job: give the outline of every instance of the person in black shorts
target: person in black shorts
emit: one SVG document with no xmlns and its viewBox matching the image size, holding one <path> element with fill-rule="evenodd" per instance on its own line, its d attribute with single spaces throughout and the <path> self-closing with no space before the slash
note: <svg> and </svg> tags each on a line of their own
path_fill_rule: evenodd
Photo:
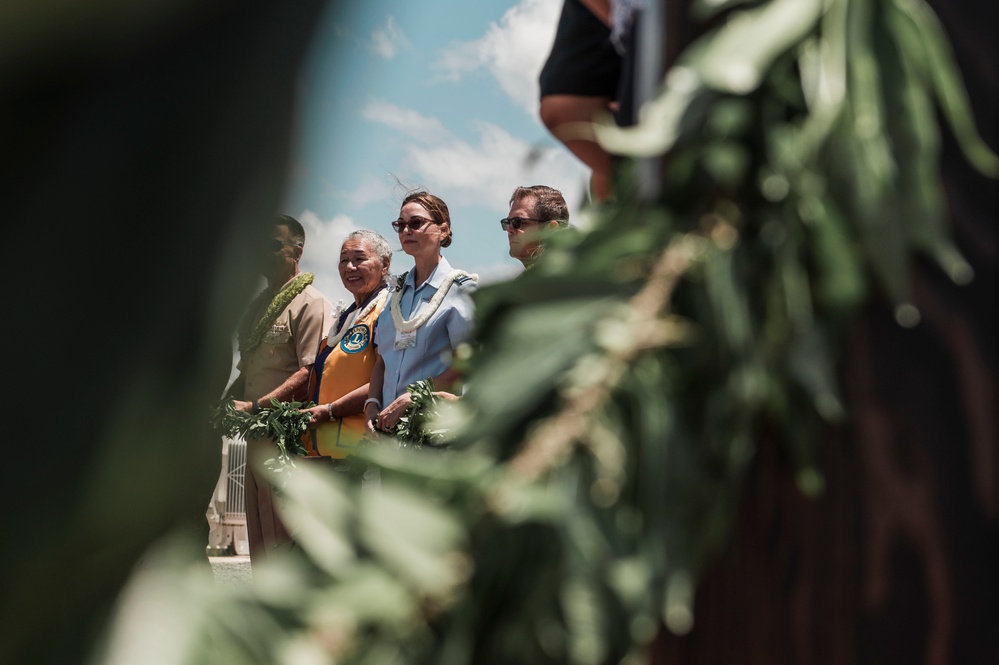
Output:
<svg viewBox="0 0 999 665">
<path fill-rule="evenodd" d="M 621 102 L 622 90 L 627 80 L 628 63 L 612 40 L 610 0 L 564 0 L 553 46 L 539 76 L 540 92 L 540 117 L 546 128 L 591 170 L 590 197 L 597 202 L 613 198 L 611 175 L 612 158 L 596 141 L 589 125 L 599 113 L 609 113 L 616 118 Z"/>
</svg>

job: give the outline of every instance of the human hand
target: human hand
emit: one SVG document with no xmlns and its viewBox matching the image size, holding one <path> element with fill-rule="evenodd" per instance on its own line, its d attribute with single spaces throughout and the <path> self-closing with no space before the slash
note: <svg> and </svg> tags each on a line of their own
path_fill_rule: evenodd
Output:
<svg viewBox="0 0 999 665">
<path fill-rule="evenodd" d="M 377 428 L 382 431 L 389 432 L 393 430 L 401 417 L 404 415 L 407 409 L 412 402 L 412 397 L 408 391 L 398 397 L 378 414 Z"/>
<path fill-rule="evenodd" d="M 249 413 L 253 411 L 253 402 L 249 401 L 233 400 L 233 406 L 236 411 Z"/>
<path fill-rule="evenodd" d="M 365 418 L 365 427 L 368 432 L 376 432 L 377 430 L 375 426 L 380 409 L 379 405 L 374 402 L 366 402 L 363 407 L 363 411 Z"/>
<path fill-rule="evenodd" d="M 309 414 L 309 419 L 308 426 L 310 429 L 315 427 L 324 422 L 329 421 L 329 415 L 327 406 L 323 405 L 321 406 L 315 406 L 304 409 L 302 411 Z"/>
</svg>

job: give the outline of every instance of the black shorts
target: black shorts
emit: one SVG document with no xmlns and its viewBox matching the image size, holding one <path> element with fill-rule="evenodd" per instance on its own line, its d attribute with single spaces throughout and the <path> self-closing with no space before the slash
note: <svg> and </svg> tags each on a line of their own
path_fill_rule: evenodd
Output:
<svg viewBox="0 0 999 665">
<path fill-rule="evenodd" d="M 552 48 L 539 76 L 540 95 L 572 95 L 617 98 L 621 71 L 621 57 L 610 40 L 610 29 L 577 0 L 565 0 L 563 6 Z"/>
</svg>

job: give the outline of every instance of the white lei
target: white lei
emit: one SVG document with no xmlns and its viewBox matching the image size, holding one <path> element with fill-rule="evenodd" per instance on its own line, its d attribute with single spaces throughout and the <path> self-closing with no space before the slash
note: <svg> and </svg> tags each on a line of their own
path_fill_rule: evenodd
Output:
<svg viewBox="0 0 999 665">
<path fill-rule="evenodd" d="M 419 315 L 409 320 L 404 320 L 401 313 L 401 296 L 402 290 L 401 286 L 394 291 L 391 300 L 391 312 L 396 329 L 401 332 L 408 333 L 418 329 L 436 312 L 453 282 L 460 276 L 466 276 L 477 282 L 478 274 L 470 274 L 460 270 L 453 270 L 444 280 L 434 296 L 422 310 Z"/>
<path fill-rule="evenodd" d="M 362 320 L 376 307 L 385 302 L 388 294 L 388 289 L 385 289 L 361 310 L 356 310 L 345 320 L 343 325 L 336 332 L 336 327 L 341 313 L 335 312 L 334 319 L 333 328 L 328 336 L 327 346 L 331 348 L 337 345 L 355 321 Z"/>
</svg>

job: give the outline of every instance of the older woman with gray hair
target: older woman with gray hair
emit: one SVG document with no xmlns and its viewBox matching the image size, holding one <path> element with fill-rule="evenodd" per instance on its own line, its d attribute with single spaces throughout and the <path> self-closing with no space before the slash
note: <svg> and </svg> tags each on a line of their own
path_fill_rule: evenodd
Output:
<svg viewBox="0 0 999 665">
<path fill-rule="evenodd" d="M 363 229 L 349 234 L 342 244 L 339 262 L 339 272 L 343 285 L 354 297 L 354 302 L 339 315 L 320 347 L 310 378 L 310 397 L 318 405 L 305 410 L 310 414 L 309 429 L 303 437 L 310 456 L 328 456 L 335 460 L 346 458 L 365 435 L 366 427 L 363 407 L 368 396 L 369 380 L 378 356 L 373 339 L 374 326 L 387 300 L 387 286 L 392 250 L 387 240 L 375 231 Z"/>
</svg>

